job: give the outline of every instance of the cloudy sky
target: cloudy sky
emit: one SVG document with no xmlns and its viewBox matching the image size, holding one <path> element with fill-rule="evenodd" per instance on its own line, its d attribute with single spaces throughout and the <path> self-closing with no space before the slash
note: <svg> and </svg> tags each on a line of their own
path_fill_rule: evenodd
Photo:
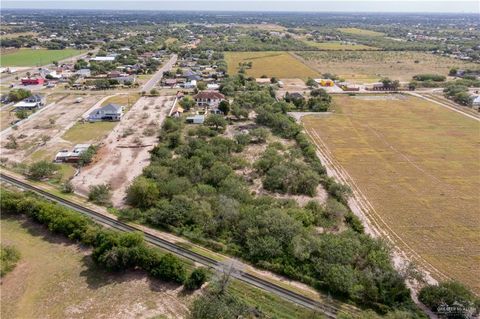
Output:
<svg viewBox="0 0 480 319">
<path fill-rule="evenodd" d="M 274 11 L 339 12 L 417 12 L 480 13 L 480 1 L 424 0 L 420 1 L 412 0 L 399 1 L 395 0 L 376 0 L 372 1 L 350 0 L 314 0 L 292 1 L 280 1 L 268 0 L 264 1 L 252 0 L 215 0 L 211 1 L 193 0 L 187 1 L 179 0 L 175 1 L 169 0 L 144 0 L 140 1 L 122 0 L 113 1 L 93 0 L 53 0 L 48 1 L 38 0 L 1 0 L 1 8 L 32 8 L 55 9 L 102 9 L 125 10 L 176 10 L 199 11 Z"/>
</svg>

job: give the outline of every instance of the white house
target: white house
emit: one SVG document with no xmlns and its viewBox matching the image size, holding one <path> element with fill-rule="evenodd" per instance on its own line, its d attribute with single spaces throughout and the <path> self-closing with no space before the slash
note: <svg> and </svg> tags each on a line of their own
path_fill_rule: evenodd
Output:
<svg viewBox="0 0 480 319">
<path fill-rule="evenodd" d="M 41 95 L 37 94 L 34 94 L 15 104 L 14 106 L 16 110 L 32 110 L 38 108 L 40 108 L 45 105 L 45 97 Z"/>
<path fill-rule="evenodd" d="M 120 120 L 123 115 L 124 107 L 116 104 L 109 104 L 107 105 L 95 110 L 88 115 L 87 120 L 91 122 L 100 121 L 120 121 Z"/>
</svg>

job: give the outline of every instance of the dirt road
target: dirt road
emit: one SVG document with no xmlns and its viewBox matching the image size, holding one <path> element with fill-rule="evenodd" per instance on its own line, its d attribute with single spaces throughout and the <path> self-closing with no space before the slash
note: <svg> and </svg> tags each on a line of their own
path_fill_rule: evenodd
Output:
<svg viewBox="0 0 480 319">
<path fill-rule="evenodd" d="M 72 182 L 77 192 L 84 195 L 88 194 L 90 185 L 109 184 L 111 188 L 112 202 L 115 207 L 120 207 L 124 205 L 125 191 L 131 182 L 142 173 L 143 168 L 149 164 L 150 158 L 149 152 L 157 142 L 157 132 L 166 116 L 174 100 L 174 96 L 163 96 L 155 98 L 143 97 L 137 101 L 112 132 L 108 136 L 96 155 L 94 163 L 83 169 L 78 175 L 73 178 Z"/>
</svg>

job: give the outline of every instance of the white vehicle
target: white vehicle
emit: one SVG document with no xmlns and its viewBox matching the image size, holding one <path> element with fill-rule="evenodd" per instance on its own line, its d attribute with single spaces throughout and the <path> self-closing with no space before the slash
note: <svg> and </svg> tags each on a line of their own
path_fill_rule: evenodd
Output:
<svg viewBox="0 0 480 319">
<path fill-rule="evenodd" d="M 83 100 L 83 98 L 79 97 L 75 100 L 75 103 L 81 103 Z"/>
</svg>

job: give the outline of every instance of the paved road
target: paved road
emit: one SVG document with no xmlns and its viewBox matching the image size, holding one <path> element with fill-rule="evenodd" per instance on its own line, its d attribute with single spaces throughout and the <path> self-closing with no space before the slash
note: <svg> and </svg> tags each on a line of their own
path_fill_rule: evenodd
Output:
<svg viewBox="0 0 480 319">
<path fill-rule="evenodd" d="M 32 191 L 48 199 L 56 202 L 66 207 L 70 208 L 91 218 L 96 222 L 118 230 L 130 232 L 134 231 L 143 233 L 145 240 L 151 244 L 160 247 L 184 258 L 186 258 L 205 266 L 220 270 L 224 269 L 225 265 L 218 261 L 191 251 L 157 236 L 145 232 L 141 229 L 124 223 L 91 209 L 52 194 L 42 189 L 1 172 L 0 175 L 0 180 L 16 186 L 22 189 Z M 245 272 L 238 266 L 230 266 L 235 267 L 231 273 L 231 276 L 243 282 L 254 286 L 274 294 L 282 298 L 315 311 L 320 311 L 326 318 L 336 318 L 339 309 L 332 305 L 321 304 L 321 303 L 258 277 Z"/>
<path fill-rule="evenodd" d="M 151 79 L 146 82 L 141 89 L 143 91 L 148 92 L 155 87 L 156 84 L 160 81 L 163 76 L 163 72 L 170 71 L 177 60 L 177 55 L 173 54 L 169 61 L 156 72 L 151 78 Z"/>
</svg>

